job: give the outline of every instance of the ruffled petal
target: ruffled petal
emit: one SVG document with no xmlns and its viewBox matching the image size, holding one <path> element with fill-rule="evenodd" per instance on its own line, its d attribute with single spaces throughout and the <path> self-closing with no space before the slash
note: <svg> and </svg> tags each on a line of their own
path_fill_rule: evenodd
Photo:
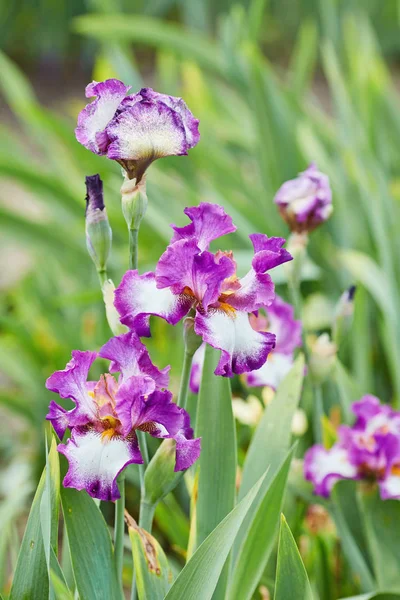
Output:
<svg viewBox="0 0 400 600">
<path fill-rule="evenodd" d="M 49 411 L 46 416 L 46 420 L 50 421 L 58 437 L 62 439 L 69 425 L 69 421 L 70 411 L 68 411 L 62 407 L 54 401 L 51 401 L 49 405 Z"/>
<path fill-rule="evenodd" d="M 187 154 L 189 146 L 186 140 L 185 129 L 180 115 L 163 103 L 156 103 L 149 101 L 142 101 L 126 108 L 110 122 L 106 130 L 107 135 L 111 142 L 107 150 L 107 157 L 117 160 L 151 161 L 162 157 Z"/>
<path fill-rule="evenodd" d="M 301 321 L 294 318 L 294 307 L 282 300 L 279 296 L 275 296 L 271 304 L 268 306 L 267 311 L 269 322 L 269 330 L 276 334 L 276 352 L 284 354 L 291 355 L 296 348 L 302 346 L 302 325 Z"/>
<path fill-rule="evenodd" d="M 133 434 L 126 438 L 119 436 L 110 437 L 105 436 L 91 428 L 74 428 L 72 436 L 65 445 L 58 445 L 58 451 L 65 455 L 69 463 L 69 468 L 63 482 L 64 487 L 72 487 L 78 490 L 86 490 L 90 496 L 104 501 L 117 500 L 120 496 L 116 480 L 119 474 L 128 464 L 133 463 L 141 464 L 143 460 L 140 453 L 136 436 Z"/>
<path fill-rule="evenodd" d="M 168 391 L 156 391 L 145 397 L 143 392 L 144 388 L 143 383 L 139 377 L 132 377 L 120 386 L 116 399 L 116 413 L 123 427 L 123 431 L 126 435 L 132 428 L 146 431 L 155 437 L 173 437 L 183 426 L 183 416 L 182 409 L 177 406 L 172 400 L 172 394 Z"/>
<path fill-rule="evenodd" d="M 88 392 L 86 380 L 91 366 L 97 356 L 97 352 L 83 351 L 76 350 L 72 352 L 72 358 L 66 366 L 64 370 L 57 371 L 50 376 L 46 382 L 46 386 L 49 390 L 59 394 L 60 398 L 69 398 L 75 402 L 76 408 L 69 412 L 69 425 L 81 425 L 93 420 L 96 416 L 95 404 Z"/>
<path fill-rule="evenodd" d="M 218 261 L 213 254 L 207 251 L 200 252 L 195 240 L 183 240 L 170 245 L 161 257 L 156 268 L 156 279 L 158 288 L 170 288 L 175 295 L 187 294 L 194 300 L 199 301 L 204 309 L 218 300 L 223 281 L 234 273 L 235 269 L 234 263 L 228 256 L 222 256 Z"/>
<path fill-rule="evenodd" d="M 198 128 L 199 124 L 199 120 L 195 119 L 193 115 L 182 98 L 167 95 L 156 92 L 150 88 L 142 88 L 139 93 L 143 99 L 155 102 L 162 102 L 181 116 L 183 126 L 185 131 L 186 141 L 189 148 L 193 147 L 198 143 L 200 136 Z"/>
<path fill-rule="evenodd" d="M 201 438 L 193 438 L 193 430 L 190 425 L 190 416 L 186 411 L 182 409 L 183 419 L 183 426 L 174 437 L 176 441 L 176 462 L 174 470 L 175 472 L 185 470 L 187 469 L 199 458 L 201 450 Z"/>
<path fill-rule="evenodd" d="M 192 223 L 183 227 L 172 226 L 174 233 L 171 244 L 181 239 L 192 239 L 196 240 L 197 245 L 200 250 L 208 249 L 210 242 L 222 236 L 230 233 L 236 231 L 236 227 L 233 223 L 231 218 L 220 205 L 208 203 L 202 203 L 198 206 L 185 208 L 184 212 L 190 219 Z"/>
<path fill-rule="evenodd" d="M 111 373 L 120 372 L 122 382 L 133 376 L 148 376 L 149 382 L 149 387 L 146 393 L 150 393 L 157 389 L 168 387 L 170 365 L 160 370 L 152 363 L 147 349 L 134 331 L 111 338 L 99 351 L 99 356 L 111 360 L 111 364 L 109 370 Z"/>
<path fill-rule="evenodd" d="M 221 309 L 210 309 L 206 314 L 197 313 L 195 320 L 195 332 L 213 347 L 222 351 L 218 365 L 215 371 L 216 375 L 232 376 L 234 372 L 239 374 L 261 368 L 266 360 L 269 353 L 275 346 L 275 335 L 265 332 L 257 332 L 251 327 L 248 314 L 240 311 L 225 311 Z"/>
<path fill-rule="evenodd" d="M 290 253 L 282 247 L 285 242 L 284 238 L 279 238 L 273 237 L 269 238 L 264 234 L 252 234 L 249 236 L 252 241 L 255 253 L 252 262 L 252 268 L 244 277 L 239 280 L 240 288 L 230 295 L 227 302 L 237 309 L 249 312 L 255 311 L 264 306 L 269 306 L 274 298 L 274 285 L 270 276 L 265 272 L 279 265 L 292 259 Z"/>
<path fill-rule="evenodd" d="M 330 450 L 325 449 L 322 445 L 313 445 L 306 453 L 304 459 L 304 470 L 305 478 L 313 483 L 314 487 L 314 493 L 324 497 L 329 497 L 334 484 L 341 479 L 358 479 L 356 467 L 350 463 L 348 453 L 346 449 L 335 444 Z"/>
<path fill-rule="evenodd" d="M 255 254 L 252 261 L 253 269 L 258 273 L 262 273 L 288 261 L 292 260 L 292 256 L 287 250 L 282 247 L 286 240 L 284 238 L 274 237 L 269 238 L 266 234 L 254 233 L 249 236 L 253 245 Z"/>
<path fill-rule="evenodd" d="M 247 385 L 251 387 L 268 386 L 276 390 L 281 382 L 290 370 L 293 364 L 293 359 L 290 355 L 282 354 L 275 351 L 270 353 L 267 360 L 261 368 L 246 374 L 246 379 Z"/>
<path fill-rule="evenodd" d="M 149 315 L 155 315 L 165 319 L 168 323 L 175 325 L 187 314 L 193 303 L 193 298 L 174 295 L 169 288 L 159 289 L 156 284 L 155 274 L 150 271 L 140 276 L 136 270 L 126 272 L 119 286 L 115 291 L 115 306 L 121 317 L 121 322 L 137 332 L 139 336 L 150 336 Z"/>
<path fill-rule="evenodd" d="M 86 87 L 86 97 L 97 97 L 94 101 L 86 106 L 81 112 L 78 117 L 78 125 L 75 131 L 76 137 L 79 142 L 94 153 L 102 155 L 106 153 L 108 141 L 108 138 L 105 132 L 106 127 L 113 118 L 121 102 L 130 88 L 117 79 L 110 79 L 99 83 L 94 81 Z"/>
</svg>

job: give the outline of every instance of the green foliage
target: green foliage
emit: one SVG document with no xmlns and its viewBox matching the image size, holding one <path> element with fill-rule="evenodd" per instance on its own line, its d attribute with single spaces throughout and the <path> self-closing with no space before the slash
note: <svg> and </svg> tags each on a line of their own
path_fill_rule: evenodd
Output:
<svg viewBox="0 0 400 600">
<path fill-rule="evenodd" d="M 275 600 L 286 600 L 289 598 L 297 598 L 300 600 L 312 600 L 313 596 L 307 574 L 294 538 L 284 516 L 282 514 L 281 521 L 278 551 L 277 566 L 275 586 Z"/>
<path fill-rule="evenodd" d="M 222 204 L 239 228 L 226 242 L 234 251 L 240 275 L 246 272 L 253 256 L 247 235 L 255 231 L 288 236 L 271 200 L 278 186 L 313 160 L 331 177 L 335 214 L 310 240 L 310 260 L 301 283 L 304 295 L 321 292 L 331 306 L 350 283 L 358 283 L 354 324 L 326 389 L 324 425 L 332 441 L 335 421 L 329 411 L 340 405 L 342 422 L 351 422 L 350 403 L 366 391 L 400 407 L 399 257 L 400 178 L 400 120 L 394 82 L 383 54 L 399 50 L 397 3 L 302 0 L 292 4 L 260 0 L 234 2 L 156 0 L 134 3 L 93 0 L 88 10 L 78 0 L 56 12 L 38 1 L 35 16 L 26 2 L 1 8 L 4 48 L 19 56 L 20 48 L 28 48 L 32 58 L 55 49 L 70 55 L 82 49 L 93 59 L 95 79 L 119 76 L 136 89 L 145 82 L 164 92 L 183 96 L 201 123 L 202 142 L 186 157 L 164 159 L 151 166 L 148 175 L 149 208 L 140 233 L 140 270 L 152 269 L 170 237 L 169 222 L 183 223 L 182 208 L 205 200 Z M 8 419 L 18 421 L 18 437 L 5 426 L 1 449 L 8 448 L 0 469 L 18 464 L 21 456 L 34 468 L 25 486 L 0 500 L 0 587 L 9 600 L 29 598 L 123 598 L 114 573 L 113 549 L 106 521 L 111 522 L 108 506 L 102 512 L 84 492 L 61 488 L 54 440 L 31 509 L 18 559 L 19 529 L 16 524 L 44 462 L 43 421 L 51 395 L 44 388 L 45 377 L 68 362 L 72 348 L 97 349 L 109 335 L 96 275 L 84 245 L 84 176 L 98 171 L 104 180 L 105 198 L 114 238 L 109 273 L 117 285 L 127 266 L 127 236 L 119 202 L 119 165 L 91 154 L 76 142 L 73 127 L 85 95 L 64 102 L 53 111 L 41 104 L 23 71 L 4 53 L 0 55 L 0 90 L 11 116 L 0 129 L 0 237 L 2 245 L 25 256 L 27 267 L 19 273 L 2 260 L 0 312 L 0 407 Z M 331 600 L 330 581 L 346 600 L 395 600 L 398 596 L 397 504 L 355 494 L 354 485 L 338 485 L 326 506 L 334 519 L 337 533 L 332 533 L 342 580 L 330 563 L 332 545 L 321 535 L 304 534 L 304 514 L 315 500 L 293 461 L 289 478 L 296 483 L 286 487 L 291 456 L 291 423 L 299 401 L 312 421 L 315 412 L 306 383 L 303 389 L 304 362 L 301 356 L 255 427 L 234 424 L 229 380 L 211 376 L 217 353 L 209 351 L 197 409 L 197 431 L 204 441 L 198 472 L 160 478 L 153 502 L 164 496 L 155 513 L 156 533 L 152 540 L 162 566 L 160 579 L 149 571 L 139 530 L 131 532 L 141 598 L 152 585 L 152 596 L 172 598 L 257 598 L 259 584 L 275 590 L 275 600 L 308 597 L 317 589 L 321 600 Z M 177 390 L 182 355 L 181 330 L 157 321 L 148 347 L 155 363 L 172 365 L 172 389 Z M 284 510 L 296 539 L 314 540 L 315 564 L 325 572 L 322 585 L 312 564 L 308 582 L 297 546 L 285 520 L 281 525 L 276 581 L 276 525 L 286 490 Z M 71 566 L 65 528 L 59 531 L 65 553 L 57 547 L 60 500 L 70 544 Z M 128 476 L 132 515 L 137 508 L 137 475 Z M 284 269 L 273 273 L 279 294 L 286 295 Z M 311 427 L 298 446 L 299 457 L 311 441 Z M 151 455 L 168 451 L 173 464 L 173 444 L 158 450 L 154 443 Z M 233 379 L 233 394 L 245 394 L 243 383 Z M 284 54 L 287 72 L 271 59 Z M 36 23 L 33 36 L 26 36 L 26 22 Z M 167 594 L 169 568 L 176 577 Z M 236 491 L 238 452 L 241 485 Z M 132 575 L 125 563 L 125 580 Z"/>
<path fill-rule="evenodd" d="M 86 492 L 62 487 L 61 492 L 61 499 L 65 524 L 68 536 L 72 564 L 77 591 L 82 598 L 97 598 L 101 600 L 121 600 L 123 595 L 116 575 L 111 538 L 104 519 L 94 501 Z"/>
<path fill-rule="evenodd" d="M 169 589 L 172 578 L 172 573 L 170 572 L 167 559 L 161 547 L 155 538 L 143 529 L 137 526 L 131 517 L 128 521 L 128 529 L 132 547 L 133 563 L 134 561 L 137 589 L 139 600 L 145 600 L 149 598 L 156 600 L 163 600 Z"/>
</svg>

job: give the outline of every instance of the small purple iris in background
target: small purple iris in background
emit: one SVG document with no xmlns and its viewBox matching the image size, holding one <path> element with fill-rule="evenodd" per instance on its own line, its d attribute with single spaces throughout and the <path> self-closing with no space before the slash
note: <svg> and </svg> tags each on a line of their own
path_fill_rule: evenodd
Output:
<svg viewBox="0 0 400 600">
<path fill-rule="evenodd" d="M 275 335 L 266 331 L 255 331 L 248 316 L 263 307 L 269 306 L 275 297 L 274 285 L 267 271 L 291 259 L 291 255 L 283 247 L 285 239 L 255 233 L 249 236 L 255 249 L 250 271 L 240 279 L 236 273 L 236 264 L 232 252 L 219 251 L 214 254 L 208 250 L 211 241 L 236 230 L 231 218 L 220 205 L 203 203 L 196 207 L 187 208 L 184 212 L 192 222 L 183 227 L 172 226 L 174 234 L 168 247 L 158 262 L 155 272 L 148 272 L 140 275 L 137 270 L 130 270 L 124 276 L 120 285 L 115 292 L 115 306 L 121 316 L 121 322 L 142 336 L 150 336 L 149 315 L 157 315 L 175 326 L 190 310 L 194 312 L 194 330 L 203 340 L 222 352 L 215 374 L 231 377 L 235 373 L 239 374 L 261 368 L 270 352 L 275 346 Z"/>
<path fill-rule="evenodd" d="M 393 411 L 389 406 L 380 404 L 379 398 L 366 394 L 360 401 L 353 403 L 352 409 L 357 418 L 353 426 L 341 426 L 338 431 L 338 440 L 331 449 L 327 449 L 320 445 L 316 445 L 310 448 L 304 458 L 304 470 L 306 479 L 313 483 L 315 493 L 324 497 L 329 497 L 333 486 L 340 479 L 371 480 L 378 483 L 382 499 L 400 499 L 400 412 Z"/>
<path fill-rule="evenodd" d="M 47 418 L 51 422 L 58 436 L 62 439 L 68 427 L 71 431 L 71 438 L 58 446 L 58 450 L 65 455 L 69 463 L 69 469 L 64 479 L 64 486 L 86 491 L 93 497 L 103 500 L 117 500 L 120 496 L 116 480 L 118 475 L 130 463 L 142 464 L 143 460 L 139 447 L 136 430 L 144 431 L 157 438 L 174 438 L 176 442 L 176 471 L 188 469 L 200 455 L 200 439 L 193 439 L 189 416 L 184 409 L 177 406 L 172 400 L 172 394 L 167 390 L 169 366 L 161 370 L 153 365 L 146 349 L 134 332 L 130 332 L 110 339 L 101 349 L 99 353 L 73 351 L 71 360 L 64 370 L 57 371 L 47 379 L 46 385 L 48 389 L 59 394 L 61 398 L 70 398 L 76 405 L 69 412 L 52 400 Z M 99 381 L 87 381 L 89 370 L 97 356 L 111 360 L 109 373 L 102 375 Z M 111 373 L 120 373 L 117 381 Z"/>
<path fill-rule="evenodd" d="M 275 196 L 274 201 L 278 206 L 281 216 L 289 226 L 292 232 L 301 233 L 310 232 L 329 218 L 332 212 L 332 194 L 329 182 L 328 176 L 319 171 L 315 163 L 311 163 L 309 167 L 294 179 L 285 182 L 279 189 Z"/>
<path fill-rule="evenodd" d="M 120 163 L 130 179 L 135 179 L 138 184 L 148 166 L 155 160 L 162 157 L 187 154 L 189 149 L 194 147 L 200 139 L 198 128 L 199 121 L 195 118 L 182 99 L 155 92 L 150 88 L 142 88 L 138 93 L 127 95 L 131 87 L 116 79 L 109 79 L 102 82 L 93 82 L 86 87 L 86 98 L 96 98 L 82 110 L 78 117 L 78 125 L 75 131 L 77 140 L 87 148 L 96 154 L 103 155 Z"/>
</svg>

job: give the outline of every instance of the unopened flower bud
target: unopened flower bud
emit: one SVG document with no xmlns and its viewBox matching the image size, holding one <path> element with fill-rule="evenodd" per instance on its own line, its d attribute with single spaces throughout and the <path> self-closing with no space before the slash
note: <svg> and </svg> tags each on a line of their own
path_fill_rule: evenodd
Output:
<svg viewBox="0 0 400 600">
<path fill-rule="evenodd" d="M 321 335 L 312 343 L 309 364 L 310 372 L 311 376 L 315 383 L 319 384 L 324 382 L 329 377 L 333 370 L 335 365 L 337 352 L 337 345 L 332 341 L 327 333 Z"/>
<path fill-rule="evenodd" d="M 164 439 L 149 464 L 145 472 L 145 477 L 144 481 L 145 487 L 145 501 L 150 504 L 156 504 L 176 487 L 183 475 L 183 471 L 174 471 L 176 456 L 175 440 L 171 439 Z"/>
<path fill-rule="evenodd" d="M 103 199 L 103 183 L 98 174 L 86 177 L 86 187 L 87 191 L 86 198 L 86 243 L 89 254 L 99 272 L 105 271 L 107 262 L 111 247 L 112 237 L 112 231 L 109 224 L 106 210 Z"/>
<path fill-rule="evenodd" d="M 125 177 L 124 182 L 121 188 L 122 202 L 122 209 L 127 225 L 130 230 L 135 230 L 139 229 L 140 224 L 146 212 L 148 201 L 146 191 L 146 180 L 144 175 L 138 184 L 136 184 L 136 179 L 129 179 Z"/>
<path fill-rule="evenodd" d="M 197 349 L 199 348 L 203 341 L 201 336 L 197 335 L 194 330 L 194 324 L 195 322 L 193 317 L 185 317 L 183 324 L 183 334 L 185 347 L 185 351 L 190 355 L 193 356 Z"/>
<path fill-rule="evenodd" d="M 333 326 L 333 338 L 338 346 L 345 338 L 350 329 L 352 323 L 354 311 L 354 298 L 356 290 L 356 286 L 353 285 L 343 293 L 335 309 L 335 316 Z"/>
<path fill-rule="evenodd" d="M 306 414 L 304 410 L 298 407 L 295 412 L 292 419 L 291 427 L 291 431 L 293 435 L 300 436 L 304 435 L 308 428 L 308 422 Z"/>
<path fill-rule="evenodd" d="M 332 212 L 332 196 L 328 177 L 319 171 L 314 163 L 311 163 L 309 167 L 296 178 L 285 182 L 280 188 L 275 196 L 274 201 L 278 206 L 280 214 L 289 226 L 292 232 L 300 233 L 312 231 L 319 225 L 328 219 Z"/>
<path fill-rule="evenodd" d="M 240 398 L 233 398 L 232 403 L 233 413 L 235 418 L 240 422 L 245 425 L 252 426 L 256 426 L 260 420 L 262 416 L 263 412 L 263 408 L 261 403 L 255 395 L 249 395 L 245 401 Z"/>
</svg>

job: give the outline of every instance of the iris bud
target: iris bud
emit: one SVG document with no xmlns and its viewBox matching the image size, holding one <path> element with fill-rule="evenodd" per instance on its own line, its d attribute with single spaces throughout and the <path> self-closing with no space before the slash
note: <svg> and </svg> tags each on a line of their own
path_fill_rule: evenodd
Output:
<svg viewBox="0 0 400 600">
<path fill-rule="evenodd" d="M 106 210 L 103 199 L 103 183 L 98 174 L 86 177 L 86 187 L 87 191 L 86 198 L 86 241 L 88 252 L 96 267 L 98 273 L 104 273 L 106 269 L 106 264 L 110 253 L 112 238 L 112 231 L 109 224 Z"/>
<path fill-rule="evenodd" d="M 356 286 L 353 285 L 343 293 L 336 306 L 333 327 L 333 338 L 337 345 L 339 346 L 341 342 L 345 339 L 351 327 L 354 311 L 354 298 L 356 290 Z"/>
<path fill-rule="evenodd" d="M 315 383 L 318 384 L 322 383 L 329 377 L 333 370 L 336 362 L 337 350 L 337 345 L 332 341 L 327 333 L 324 333 L 317 338 L 311 346 L 311 350 L 309 363 L 310 373 Z"/>
<path fill-rule="evenodd" d="M 151 505 L 155 505 L 170 492 L 176 487 L 183 475 L 183 471 L 174 472 L 175 463 L 176 457 L 175 440 L 167 438 L 163 440 L 147 467 L 144 478 L 145 488 L 144 500 Z"/>
<path fill-rule="evenodd" d="M 194 317 L 185 317 L 183 325 L 183 334 L 185 347 L 185 351 L 192 357 L 198 348 L 199 348 L 203 341 L 201 336 L 197 335 L 194 330 Z"/>
</svg>

